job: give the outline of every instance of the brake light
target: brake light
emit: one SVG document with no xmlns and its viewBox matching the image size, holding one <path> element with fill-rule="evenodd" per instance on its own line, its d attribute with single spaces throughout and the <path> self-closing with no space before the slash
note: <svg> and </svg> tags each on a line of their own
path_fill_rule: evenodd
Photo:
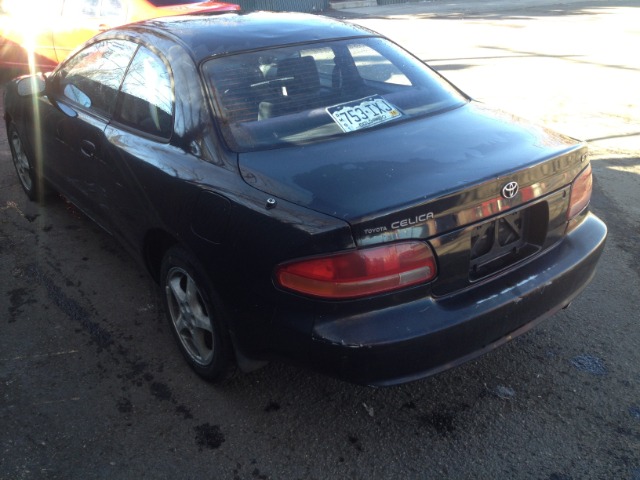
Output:
<svg viewBox="0 0 640 480">
<path fill-rule="evenodd" d="M 588 165 L 576 178 L 572 184 L 569 206 L 567 213 L 567 220 L 572 220 L 577 215 L 589 204 L 592 191 L 592 170 L 591 165 Z"/>
<path fill-rule="evenodd" d="M 436 262 L 430 247 L 424 242 L 413 241 L 393 244 L 291 262 L 278 266 L 275 273 L 276 281 L 282 287 L 307 295 L 329 299 L 344 299 L 362 297 L 391 291 L 432 280 L 436 275 Z"/>
</svg>

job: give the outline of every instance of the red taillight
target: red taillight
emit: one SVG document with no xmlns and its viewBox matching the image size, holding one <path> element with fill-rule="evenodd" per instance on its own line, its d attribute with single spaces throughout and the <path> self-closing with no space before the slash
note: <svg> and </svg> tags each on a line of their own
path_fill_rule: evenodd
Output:
<svg viewBox="0 0 640 480">
<path fill-rule="evenodd" d="M 567 220 L 571 220 L 577 215 L 589 204 L 592 190 L 592 169 L 590 164 L 578 175 L 572 184 L 569 206 L 567 213 Z"/>
<path fill-rule="evenodd" d="M 432 280 L 436 275 L 436 263 L 430 247 L 425 243 L 416 241 L 393 244 L 292 262 L 278 266 L 275 273 L 277 283 L 283 287 L 307 295 L 330 299 L 343 299 L 367 296 L 391 291 Z"/>
</svg>

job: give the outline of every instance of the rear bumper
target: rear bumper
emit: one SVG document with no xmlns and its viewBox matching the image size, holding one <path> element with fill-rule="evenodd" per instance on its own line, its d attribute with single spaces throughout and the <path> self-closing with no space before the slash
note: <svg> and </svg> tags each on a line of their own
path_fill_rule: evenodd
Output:
<svg viewBox="0 0 640 480">
<path fill-rule="evenodd" d="M 359 313 L 346 316 L 336 312 L 335 317 L 324 315 L 317 320 L 305 345 L 287 353 L 316 369 L 356 383 L 384 386 L 408 382 L 432 375 L 477 357 L 516 337 L 569 304 L 592 280 L 607 234 L 606 225 L 590 213 L 583 222 L 554 248 L 513 272 L 458 293 L 439 298 L 428 297 L 366 313 Z"/>
</svg>

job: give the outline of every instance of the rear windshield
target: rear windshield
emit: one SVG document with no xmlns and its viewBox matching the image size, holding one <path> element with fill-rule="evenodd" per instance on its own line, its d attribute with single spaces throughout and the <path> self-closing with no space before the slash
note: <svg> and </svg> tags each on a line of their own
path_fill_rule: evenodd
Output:
<svg viewBox="0 0 640 480">
<path fill-rule="evenodd" d="M 466 98 L 421 62 L 387 40 L 375 37 L 369 37 L 291 46 L 236 54 L 209 60 L 202 66 L 225 139 L 231 148 L 237 151 L 253 151 L 293 144 L 303 144 L 334 136 L 354 134 L 359 131 L 371 128 L 383 128 L 398 122 L 452 108 L 466 102 Z"/>
</svg>

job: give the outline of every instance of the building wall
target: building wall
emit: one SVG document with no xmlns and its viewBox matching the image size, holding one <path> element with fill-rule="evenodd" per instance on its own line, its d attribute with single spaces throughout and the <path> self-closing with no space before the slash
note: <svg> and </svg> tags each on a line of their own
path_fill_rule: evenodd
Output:
<svg viewBox="0 0 640 480">
<path fill-rule="evenodd" d="M 329 9 L 332 5 L 340 4 L 342 0 L 229 0 L 230 2 L 239 4 L 243 10 L 248 11 L 262 10 L 277 11 L 316 12 L 321 12 Z M 417 0 L 371 0 L 371 4 L 385 5 L 403 3 Z"/>
<path fill-rule="evenodd" d="M 318 12 L 326 10 L 329 8 L 329 0 L 228 0 L 234 3 L 239 4 L 243 10 L 248 11 L 258 10 L 281 11 L 314 12 Z"/>
</svg>

